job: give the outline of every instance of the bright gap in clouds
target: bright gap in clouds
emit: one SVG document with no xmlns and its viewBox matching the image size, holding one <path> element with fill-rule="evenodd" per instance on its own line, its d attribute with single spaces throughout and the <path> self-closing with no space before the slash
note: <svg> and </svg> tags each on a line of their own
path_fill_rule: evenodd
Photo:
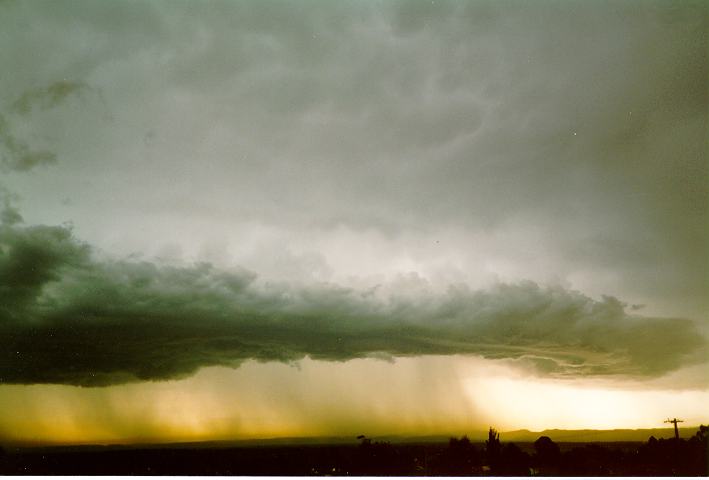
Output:
<svg viewBox="0 0 709 480">
<path fill-rule="evenodd" d="M 706 422 L 704 407 L 709 401 L 709 391 L 627 390 L 618 385 L 593 387 L 572 382 L 568 383 L 505 377 L 475 378 L 466 382 L 466 390 L 472 398 L 477 398 L 476 406 L 483 416 L 491 419 L 501 412 L 499 424 L 502 429 L 526 429 L 536 431 L 553 428 L 566 429 L 617 429 L 660 428 L 664 418 L 675 415 L 671 412 L 680 411 L 689 426 Z"/>
</svg>

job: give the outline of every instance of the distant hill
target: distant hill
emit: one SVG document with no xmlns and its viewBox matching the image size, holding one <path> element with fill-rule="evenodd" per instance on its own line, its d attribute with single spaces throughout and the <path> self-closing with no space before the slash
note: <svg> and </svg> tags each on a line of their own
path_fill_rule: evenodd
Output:
<svg viewBox="0 0 709 480">
<path fill-rule="evenodd" d="M 658 439 L 675 437 L 673 427 L 668 428 L 644 429 L 630 429 L 596 430 L 589 429 L 577 430 L 569 430 L 555 429 L 539 431 L 519 430 L 500 432 L 500 441 L 505 442 L 533 442 L 542 436 L 547 436 L 556 442 L 646 442 L 651 435 Z M 397 443 L 417 443 L 445 441 L 454 436 L 460 437 L 462 434 L 455 435 L 424 436 L 418 437 L 387 436 L 372 437 L 376 440 L 385 440 Z M 480 442 L 488 439 L 488 431 L 473 431 L 466 434 L 471 441 Z M 684 427 L 679 429 L 680 438 L 691 438 L 698 430 L 698 426 L 694 427 Z"/>
<path fill-rule="evenodd" d="M 650 436 L 657 438 L 674 438 L 674 428 L 669 428 L 643 429 L 585 430 L 562 430 L 558 429 L 546 430 L 539 432 L 534 432 L 527 430 L 519 430 L 507 432 L 500 433 L 500 441 L 521 442 L 534 441 L 541 436 L 547 436 L 556 442 L 602 442 L 625 441 L 647 441 Z M 691 438 L 697 431 L 699 427 L 685 427 L 679 429 L 680 438 Z"/>
<path fill-rule="evenodd" d="M 646 442 L 651 435 L 658 439 L 675 437 L 673 427 L 668 428 L 596 430 L 589 429 L 577 430 L 569 430 L 555 429 L 539 431 L 519 430 L 500 432 L 500 441 L 505 442 L 533 442 L 542 436 L 547 436 L 556 442 Z M 445 435 L 411 436 L 383 435 L 370 437 L 375 441 L 388 441 L 394 443 L 431 443 L 446 442 L 452 437 L 459 437 L 465 434 L 471 441 L 480 442 L 487 440 L 488 436 L 488 430 Z M 313 438 L 287 438 L 260 440 L 248 440 L 239 442 L 245 444 L 317 444 L 328 443 L 332 444 L 351 443 L 355 441 L 353 437 L 317 437 Z M 698 430 L 698 426 L 694 427 L 684 427 L 679 429 L 680 438 L 691 438 Z"/>
<path fill-rule="evenodd" d="M 260 446 L 319 445 L 354 445 L 359 442 L 353 434 L 346 436 L 314 437 L 288 437 L 257 439 L 225 440 L 186 442 L 152 442 L 143 440 L 134 442 L 127 441 L 111 444 L 48 444 L 40 442 L 4 442 L 5 447 L 11 445 L 21 448 L 36 448 L 54 450 L 88 450 L 146 448 L 176 448 L 199 449 Z M 674 429 L 670 427 L 653 429 L 577 430 L 566 430 L 556 429 L 539 431 L 519 430 L 499 432 L 501 442 L 533 442 L 542 436 L 548 436 L 555 442 L 583 443 L 588 442 L 646 442 L 651 435 L 657 438 L 674 438 Z M 482 442 L 488 439 L 488 432 L 486 431 L 458 432 L 447 434 L 422 436 L 378 435 L 366 436 L 376 441 L 385 441 L 397 444 L 420 444 L 447 443 L 450 438 L 465 435 L 473 442 Z M 698 431 L 698 427 L 679 428 L 680 438 L 690 438 Z M 4 444 L 0 439 L 0 445 Z"/>
</svg>

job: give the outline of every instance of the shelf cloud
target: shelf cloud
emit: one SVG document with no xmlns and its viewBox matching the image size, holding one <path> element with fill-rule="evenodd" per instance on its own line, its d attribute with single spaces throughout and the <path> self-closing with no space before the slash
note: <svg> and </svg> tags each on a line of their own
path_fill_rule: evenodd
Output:
<svg viewBox="0 0 709 480">
<path fill-rule="evenodd" d="M 209 365 L 237 366 L 246 359 L 289 362 L 305 358 L 345 361 L 355 358 L 463 354 L 518 361 L 545 376 L 609 376 L 652 377 L 707 359 L 707 343 L 693 321 L 676 318 L 654 318 L 628 314 L 623 303 L 610 295 L 598 300 L 562 287 L 544 287 L 527 280 L 476 291 L 462 285 L 452 285 L 444 292 L 433 292 L 416 273 L 397 284 L 361 291 L 332 284 L 285 284 L 259 282 L 255 274 L 245 270 L 223 270 L 208 264 L 178 267 L 141 261 L 101 259 L 89 245 L 77 240 L 67 226 L 23 226 L 6 206 L 4 218 L 15 219 L 0 226 L 0 340 L 4 346 L 0 360 L 0 383 L 50 383 L 95 386 L 186 377 Z"/>
</svg>

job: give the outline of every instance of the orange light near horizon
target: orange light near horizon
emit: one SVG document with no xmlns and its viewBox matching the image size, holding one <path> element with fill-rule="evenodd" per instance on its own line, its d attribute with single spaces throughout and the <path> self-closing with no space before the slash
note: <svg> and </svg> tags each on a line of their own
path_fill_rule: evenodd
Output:
<svg viewBox="0 0 709 480">
<path fill-rule="evenodd" d="M 662 420 L 669 410 L 689 413 L 696 424 L 706 421 L 701 405 L 709 404 L 709 392 L 698 391 L 629 390 L 618 388 L 607 388 L 585 385 L 579 380 L 563 382 L 551 380 L 495 377 L 479 379 L 470 379 L 466 382 L 468 394 L 476 399 L 476 407 L 502 430 L 525 429 L 536 431 L 548 429 L 617 429 L 662 428 Z M 480 392 L 486 393 L 480 397 Z"/>
<path fill-rule="evenodd" d="M 493 426 L 501 430 L 640 428 L 663 427 L 662 421 L 669 416 L 682 416 L 687 427 L 707 422 L 705 405 L 709 403 L 709 391 L 699 390 L 640 389 L 641 383 L 613 385 L 585 380 L 563 381 L 544 380 L 528 376 L 502 362 L 460 356 L 401 358 L 392 363 L 367 358 L 341 363 L 304 359 L 297 368 L 285 364 L 248 362 L 238 369 L 208 368 L 185 380 L 122 385 L 102 388 L 84 388 L 54 385 L 0 385 L 0 441 L 18 441 L 46 443 L 116 443 L 193 441 L 285 437 L 346 436 L 353 438 L 357 435 L 470 435 Z"/>
</svg>

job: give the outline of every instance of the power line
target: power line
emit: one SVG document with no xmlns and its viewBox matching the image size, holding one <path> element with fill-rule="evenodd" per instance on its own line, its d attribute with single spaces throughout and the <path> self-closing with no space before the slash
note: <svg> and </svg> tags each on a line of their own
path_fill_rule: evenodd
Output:
<svg viewBox="0 0 709 480">
<path fill-rule="evenodd" d="M 677 424 L 685 421 L 676 418 L 672 419 L 668 419 L 663 422 L 666 423 L 670 423 L 674 424 L 675 439 L 679 441 L 679 435 L 678 428 Z"/>
</svg>

